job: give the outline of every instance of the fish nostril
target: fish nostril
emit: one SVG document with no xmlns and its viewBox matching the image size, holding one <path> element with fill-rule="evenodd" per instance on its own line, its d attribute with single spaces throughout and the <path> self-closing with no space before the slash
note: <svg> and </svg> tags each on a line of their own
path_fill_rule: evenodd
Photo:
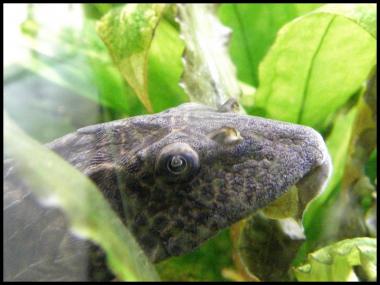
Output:
<svg viewBox="0 0 380 285">
<path fill-rule="evenodd" d="M 266 154 L 265 155 L 265 159 L 267 159 L 269 161 L 273 161 L 274 159 L 274 155 L 272 153 L 268 153 Z"/>
</svg>

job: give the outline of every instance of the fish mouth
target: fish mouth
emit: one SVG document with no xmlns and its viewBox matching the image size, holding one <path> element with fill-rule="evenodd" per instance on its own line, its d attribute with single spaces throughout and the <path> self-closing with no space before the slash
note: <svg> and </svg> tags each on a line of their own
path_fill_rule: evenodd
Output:
<svg viewBox="0 0 380 285">
<path fill-rule="evenodd" d="M 324 158 L 321 163 L 307 173 L 300 179 L 286 190 L 284 194 L 275 200 L 268 206 L 263 208 L 261 212 L 268 218 L 277 220 L 278 224 L 281 228 L 284 234 L 288 235 L 292 240 L 305 240 L 306 238 L 304 233 L 303 220 L 303 216 L 313 199 L 317 198 L 326 188 L 328 182 L 332 171 L 332 164 L 331 159 L 325 147 L 321 150 Z"/>
<path fill-rule="evenodd" d="M 278 223 L 284 233 L 294 240 L 305 240 L 306 238 L 303 225 L 303 216 L 313 199 L 317 198 L 325 189 L 330 177 L 332 166 L 330 157 L 328 156 L 325 162 L 310 171 L 294 185 L 290 187 L 290 191 L 285 193 L 292 193 L 294 195 L 285 194 L 293 198 L 295 193 L 296 201 L 290 201 L 290 204 L 296 204 L 296 211 L 293 216 L 278 218 Z"/>
<path fill-rule="evenodd" d="M 264 215 L 270 218 L 278 220 L 292 218 L 301 226 L 302 226 L 301 222 L 304 214 L 311 201 L 321 194 L 325 189 L 332 172 L 332 162 L 325 143 L 321 135 L 313 129 L 308 128 L 311 132 L 313 139 L 313 147 L 317 150 L 320 155 L 318 155 L 318 159 L 314 167 L 307 172 L 300 178 L 290 185 L 286 189 L 280 196 L 268 205 L 262 208 Z"/>
<path fill-rule="evenodd" d="M 309 172 L 294 185 L 298 188 L 299 209 L 298 218 L 301 218 L 307 207 L 313 199 L 320 195 L 326 188 L 328 182 L 331 175 L 332 169 L 332 165 L 330 156 L 327 156 L 326 160 L 320 165 L 316 167 Z"/>
<path fill-rule="evenodd" d="M 321 135 L 313 129 L 311 129 L 314 133 L 317 144 L 318 150 L 322 153 L 322 158 L 317 166 L 311 170 L 295 184 L 298 190 L 299 202 L 299 206 L 300 210 L 302 210 L 299 214 L 299 218 L 302 218 L 303 213 L 312 200 L 322 193 L 325 190 L 331 176 L 333 167 L 331 158 L 326 145 Z"/>
<path fill-rule="evenodd" d="M 320 157 L 316 165 L 292 186 L 297 188 L 298 192 L 298 210 L 297 214 L 294 218 L 300 221 L 306 209 L 312 200 L 318 196 L 324 191 L 331 176 L 332 172 L 332 161 L 326 145 L 324 140 L 320 133 L 313 129 L 309 127 L 304 127 L 309 130 L 310 137 L 312 137 L 314 142 L 313 143 L 314 147 L 320 152 Z"/>
</svg>

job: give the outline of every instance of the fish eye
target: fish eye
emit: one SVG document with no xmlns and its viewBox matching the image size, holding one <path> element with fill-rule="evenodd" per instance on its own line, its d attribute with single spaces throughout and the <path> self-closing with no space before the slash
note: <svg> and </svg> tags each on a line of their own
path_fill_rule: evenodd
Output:
<svg viewBox="0 0 380 285">
<path fill-rule="evenodd" d="M 157 175 L 161 177 L 168 182 L 186 182 L 192 179 L 197 173 L 199 169 L 199 159 L 198 155 L 188 144 L 184 143 L 174 143 L 166 146 L 162 149 L 156 161 L 155 170 Z"/>
<path fill-rule="evenodd" d="M 186 171 L 187 165 L 187 161 L 185 157 L 181 155 L 175 155 L 171 157 L 169 157 L 167 165 L 167 169 L 174 174 L 180 174 Z"/>
</svg>

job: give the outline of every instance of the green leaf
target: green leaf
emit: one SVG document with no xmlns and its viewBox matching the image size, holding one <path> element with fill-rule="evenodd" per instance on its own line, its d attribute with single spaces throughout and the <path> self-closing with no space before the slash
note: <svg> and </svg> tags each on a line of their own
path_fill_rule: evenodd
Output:
<svg viewBox="0 0 380 285">
<path fill-rule="evenodd" d="M 110 57 L 108 50 L 101 39 L 96 34 L 94 20 L 85 19 L 83 23 L 83 29 L 70 29 L 71 38 L 60 36 L 52 35 L 46 27 L 42 26 L 40 32 L 44 45 L 35 45 L 30 41 L 28 46 L 31 50 L 36 52 L 37 56 L 31 57 L 29 61 L 22 62 L 24 67 L 62 87 L 66 88 L 75 94 L 91 99 L 109 111 L 110 119 L 118 119 L 147 112 L 136 96 L 134 91 L 125 81 Z M 161 111 L 188 101 L 188 98 L 178 83 L 183 70 L 181 58 L 184 46 L 176 29 L 166 21 L 162 19 L 155 30 L 155 35 L 148 53 L 148 86 L 151 101 L 155 112 Z M 41 47 L 54 46 L 53 52 L 47 56 L 46 51 Z M 171 58 L 170 62 L 166 58 Z"/>
<path fill-rule="evenodd" d="M 230 98 L 238 98 L 241 93 L 240 88 L 235 73 L 235 68 L 230 59 L 227 51 L 226 44 L 230 30 L 221 24 L 215 14 L 213 9 L 216 7 L 211 4 L 199 4 L 195 5 L 187 4 L 178 4 L 178 12 L 181 31 L 181 35 L 186 45 L 184 55 L 184 72 L 182 78 L 182 86 L 190 97 L 191 101 L 197 101 L 212 106 L 216 107 L 223 104 Z"/>
<path fill-rule="evenodd" d="M 114 65 L 106 47 L 100 38 L 97 36 L 95 28 L 95 21 L 89 20 L 85 20 L 83 30 L 76 32 L 81 34 L 84 43 L 84 47 L 92 53 L 85 54 L 86 65 L 89 67 L 88 70 L 90 77 L 89 83 L 96 88 L 95 97 L 101 105 L 111 109 L 111 114 L 113 119 L 123 118 L 127 115 L 130 116 L 140 114 L 145 112 L 144 107 L 136 96 L 132 89 L 125 81 L 116 66 Z M 100 56 L 104 60 L 99 60 Z"/>
<path fill-rule="evenodd" d="M 324 12 L 343 16 L 357 23 L 358 24 L 375 38 L 377 37 L 377 28 L 376 24 L 377 18 L 377 4 L 361 4 L 355 3 L 357 4 L 348 4 L 344 5 L 336 4 L 328 4 L 324 6 L 317 10 L 317 12 Z"/>
<path fill-rule="evenodd" d="M 179 38 L 179 33 L 167 20 L 161 20 L 155 32 L 155 36 L 148 55 L 148 74 L 149 80 L 148 84 L 151 101 L 155 112 L 161 111 L 171 107 L 174 107 L 182 103 L 190 101 L 188 97 L 179 85 L 180 78 L 183 71 L 182 56 L 184 45 L 183 41 Z"/>
<path fill-rule="evenodd" d="M 353 266 L 361 266 L 370 281 L 376 281 L 376 250 L 377 242 L 375 238 L 355 238 L 341 241 L 313 252 L 308 257 L 308 263 L 293 269 L 298 280 L 299 281 L 350 281 L 350 278 L 355 277 L 353 270 Z"/>
<path fill-rule="evenodd" d="M 331 13 L 321 12 L 314 12 L 297 19 L 284 26 L 279 32 L 276 41 L 260 65 L 260 82 L 256 97 L 256 103 L 257 111 L 265 110 L 266 116 L 276 119 L 308 125 L 318 129 L 323 129 L 333 113 L 340 107 L 344 105 L 351 96 L 360 88 L 376 61 L 376 40 L 359 24 L 346 17 Z"/>
<path fill-rule="evenodd" d="M 102 17 L 97 26 L 97 32 L 108 48 L 113 59 L 123 76 L 135 92 L 148 111 L 153 112 L 148 93 L 147 62 L 147 58 L 149 50 L 155 31 L 166 4 L 127 4 L 121 8 L 113 9 L 108 13 Z"/>
<path fill-rule="evenodd" d="M 104 199 L 97 187 L 85 176 L 57 155 L 28 136 L 20 129 L 5 114 L 5 144 L 9 155 L 18 162 L 24 178 L 29 182 L 33 192 L 39 199 L 47 201 L 54 201 L 54 205 L 62 209 L 69 219 L 73 231 L 83 237 L 90 239 L 101 246 L 107 254 L 108 264 L 116 276 L 121 280 L 159 280 L 155 270 L 130 233 L 112 210 L 110 206 Z"/>
<path fill-rule="evenodd" d="M 242 93 L 239 102 L 240 103 L 246 108 L 249 108 L 253 106 L 254 104 L 254 97 L 256 92 L 256 88 L 248 84 L 244 83 L 240 81 L 239 83 Z"/>
<path fill-rule="evenodd" d="M 84 19 L 83 24 L 83 29 L 76 29 L 72 28 L 65 30 L 65 33 L 53 34 L 46 25 L 42 25 L 39 32 L 40 36 L 38 42 L 27 41 L 28 47 L 35 55 L 22 63 L 23 67 L 52 82 L 69 90 L 74 94 L 88 98 L 109 110 L 113 119 L 123 118 L 129 115 L 137 115 L 145 112 L 144 108 L 139 101 L 134 92 L 125 81 L 117 68 L 112 61 L 105 45 L 96 33 L 94 20 Z M 67 37 L 66 34 L 71 34 L 71 37 Z"/>
<path fill-rule="evenodd" d="M 239 80 L 256 87 L 258 86 L 258 66 L 274 41 L 278 30 L 286 23 L 307 12 L 311 11 L 320 6 L 320 4 L 249 4 L 222 4 L 218 10 L 218 14 L 223 24 L 233 29 L 229 50 L 232 60 L 236 64 Z"/>
</svg>

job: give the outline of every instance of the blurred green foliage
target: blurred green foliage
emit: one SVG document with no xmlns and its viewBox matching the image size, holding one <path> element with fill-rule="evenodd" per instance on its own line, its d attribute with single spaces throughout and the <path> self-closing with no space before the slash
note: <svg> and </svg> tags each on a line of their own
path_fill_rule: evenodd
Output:
<svg viewBox="0 0 380 285">
<path fill-rule="evenodd" d="M 26 180 L 40 200 L 58 206 L 65 211 L 70 222 L 71 228 L 76 234 L 93 241 L 104 249 L 107 254 L 107 260 L 110 267 L 119 280 L 125 280 L 136 281 L 140 280 L 155 281 L 159 279 L 154 267 L 148 260 L 129 231 L 125 227 L 92 181 L 52 151 L 47 149 L 28 136 L 5 114 L 5 142 L 8 152 L 21 166 L 22 179 Z M 13 217 L 17 219 L 23 217 Z"/>
<path fill-rule="evenodd" d="M 325 192 L 311 203 L 304 214 L 303 224 L 307 238 L 293 263 L 299 265 L 306 261 L 306 254 L 344 238 L 370 234 L 354 231 L 342 235 L 331 231 L 336 229 L 345 212 L 339 212 L 340 206 L 347 204 L 348 196 L 362 218 L 377 201 L 371 198 L 364 208 L 356 203 L 356 194 L 351 191 L 352 186 L 342 187 L 348 170 L 347 165 L 356 149 L 356 143 L 353 138 L 360 135 L 355 123 L 360 113 L 359 103 L 366 94 L 366 81 L 374 74 L 370 72 L 376 64 L 376 4 L 321 5 L 317 4 L 222 4 L 217 7 L 220 21 L 232 30 L 229 53 L 237 71 L 237 78 L 246 84 L 257 89 L 246 111 L 250 114 L 312 126 L 323 134 L 333 161 L 334 171 Z M 118 52 L 120 56 L 112 59 L 112 44 L 124 35 L 118 26 L 114 26 L 111 34 L 104 44 L 96 31 L 96 24 L 123 9 L 130 11 L 128 4 L 82 4 L 85 17 L 81 29 L 67 28 L 59 34 L 50 34 L 48 28 L 39 25 L 38 19 L 29 18 L 22 27 L 32 52 L 29 60 L 23 63 L 23 67 L 69 90 L 76 95 L 85 97 L 98 104 L 104 115 L 95 123 L 148 113 L 145 106 L 151 106 L 155 113 L 178 105 L 189 100 L 188 96 L 179 86 L 183 69 L 181 58 L 187 44 L 181 40 L 179 27 L 175 20 L 175 6 L 168 5 L 167 10 L 156 15 L 160 20 L 150 25 L 142 20 L 144 32 L 148 39 L 142 43 L 144 53 L 137 62 L 132 62 L 126 72 L 124 57 L 135 54 L 133 50 L 123 50 L 134 43 L 135 37 L 140 37 L 139 27 L 127 36 L 131 37 L 127 45 L 120 45 Z M 234 267 L 232 257 L 233 247 L 227 231 L 223 232 L 196 251 L 161 263 L 157 267 L 163 280 L 224 280 L 222 269 Z M 370 154 L 359 163 L 363 170 L 357 178 L 369 177 L 369 183 L 375 188 L 377 176 L 376 162 L 377 154 L 376 146 L 371 146 Z M 142 91 L 132 81 L 142 82 L 145 104 L 141 103 L 136 94 Z M 45 53 L 45 44 L 54 46 L 54 53 Z M 366 104 L 371 107 L 377 99 L 374 94 Z M 154 13 L 145 6 L 142 13 Z M 235 271 L 243 277 L 241 270 L 236 267 Z M 127 29 L 127 22 L 118 22 Z M 377 196 L 373 189 L 370 195 Z M 377 109 L 370 108 L 375 115 Z"/>
<path fill-rule="evenodd" d="M 232 248 L 230 238 L 229 230 L 225 229 L 220 232 L 212 239 L 208 241 L 199 248 L 192 252 L 183 256 L 171 258 L 171 259 L 164 261 L 156 266 L 162 280 L 173 281 L 199 281 L 222 280 L 226 280 L 222 273 L 222 269 L 229 268 L 233 268 L 233 265 L 231 257 L 232 253 Z"/>
</svg>

